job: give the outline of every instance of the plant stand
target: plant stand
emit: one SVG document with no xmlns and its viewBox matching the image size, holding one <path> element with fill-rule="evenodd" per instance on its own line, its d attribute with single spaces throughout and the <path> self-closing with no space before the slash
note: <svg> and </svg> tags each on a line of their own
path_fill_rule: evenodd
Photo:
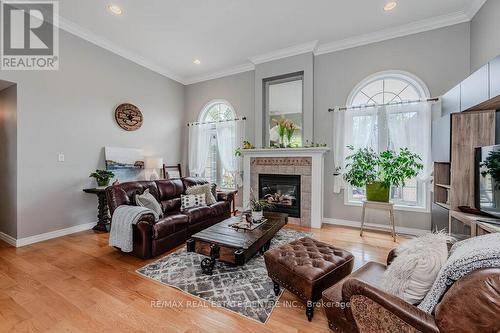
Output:
<svg viewBox="0 0 500 333">
<path fill-rule="evenodd" d="M 394 204 L 390 202 L 383 202 L 367 201 L 363 201 L 362 216 L 360 235 L 361 237 L 363 234 L 363 229 L 365 222 L 365 212 L 367 208 L 370 209 L 376 209 L 380 210 L 389 211 L 390 225 L 391 223 L 392 229 L 392 234 L 394 242 L 396 242 L 395 224 L 394 219 Z"/>
<path fill-rule="evenodd" d="M 98 199 L 98 214 L 97 216 L 98 220 L 97 224 L 93 228 L 93 230 L 98 231 L 105 232 L 109 232 L 110 226 L 110 219 L 108 206 L 106 197 L 105 188 L 90 188 L 82 190 L 85 191 L 83 192 L 97 195 Z"/>
</svg>

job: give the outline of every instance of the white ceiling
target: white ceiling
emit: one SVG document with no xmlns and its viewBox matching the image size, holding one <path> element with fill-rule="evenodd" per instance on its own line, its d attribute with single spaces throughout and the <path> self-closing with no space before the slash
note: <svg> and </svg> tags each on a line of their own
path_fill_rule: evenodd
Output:
<svg viewBox="0 0 500 333">
<path fill-rule="evenodd" d="M 391 12 L 383 12 L 385 0 L 142 0 L 60 0 L 60 27 L 160 73 L 186 84 L 251 69 L 253 65 L 249 58 L 257 62 L 311 50 L 317 53 L 324 53 L 467 21 L 476 13 L 485 0 L 398 0 L 398 6 Z M 112 15 L 107 9 L 107 4 L 118 4 L 124 12 L 121 16 Z M 194 59 L 201 59 L 201 65 L 192 64 Z M 258 55 L 266 56 L 253 58 Z"/>
</svg>

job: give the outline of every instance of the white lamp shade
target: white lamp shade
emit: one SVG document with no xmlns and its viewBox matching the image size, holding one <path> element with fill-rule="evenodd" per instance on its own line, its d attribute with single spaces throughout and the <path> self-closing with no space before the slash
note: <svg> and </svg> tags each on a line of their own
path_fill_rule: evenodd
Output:
<svg viewBox="0 0 500 333">
<path fill-rule="evenodd" d="M 163 158 L 157 157 L 147 157 L 145 160 L 145 168 L 148 169 L 159 169 L 163 168 Z"/>
</svg>

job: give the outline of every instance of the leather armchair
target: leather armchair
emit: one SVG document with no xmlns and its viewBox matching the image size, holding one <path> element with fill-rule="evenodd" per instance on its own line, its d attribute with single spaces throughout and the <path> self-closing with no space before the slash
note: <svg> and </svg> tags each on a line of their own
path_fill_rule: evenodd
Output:
<svg viewBox="0 0 500 333">
<path fill-rule="evenodd" d="M 500 268 L 485 269 L 474 271 L 452 285 L 445 294 L 432 315 L 425 312 L 399 298 L 385 292 L 379 288 L 383 274 L 387 266 L 376 263 L 368 263 L 348 277 L 323 292 L 324 307 L 331 329 L 336 332 L 419 332 L 432 333 L 445 332 L 449 333 L 460 332 L 498 332 L 500 328 Z M 388 265 L 395 258 L 392 250 L 388 257 Z M 339 303 L 346 306 L 339 307 Z"/>
</svg>

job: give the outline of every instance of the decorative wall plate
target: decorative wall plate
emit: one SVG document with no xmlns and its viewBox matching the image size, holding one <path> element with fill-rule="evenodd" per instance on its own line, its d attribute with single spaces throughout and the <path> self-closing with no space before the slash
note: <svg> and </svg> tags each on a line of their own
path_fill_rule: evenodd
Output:
<svg viewBox="0 0 500 333">
<path fill-rule="evenodd" d="M 129 131 L 134 131 L 138 129 L 142 126 L 143 122 L 143 116 L 141 112 L 135 105 L 128 103 L 123 103 L 118 106 L 115 111 L 115 118 L 118 125 L 123 129 Z"/>
</svg>

